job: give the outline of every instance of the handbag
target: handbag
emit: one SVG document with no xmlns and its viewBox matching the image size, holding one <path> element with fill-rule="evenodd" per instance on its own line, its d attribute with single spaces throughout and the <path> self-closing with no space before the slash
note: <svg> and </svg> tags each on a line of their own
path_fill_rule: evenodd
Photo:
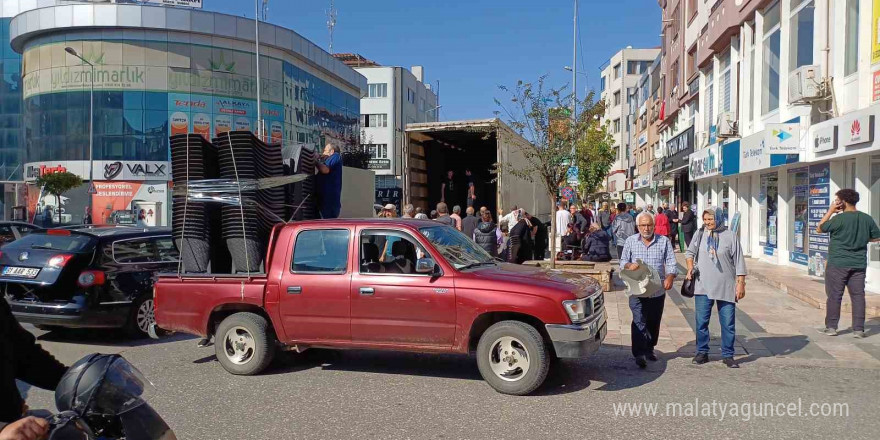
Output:
<svg viewBox="0 0 880 440">
<path fill-rule="evenodd" d="M 698 236 L 694 237 L 697 241 L 697 252 L 694 258 L 694 267 L 691 279 L 683 282 L 681 290 L 681 296 L 688 298 L 693 298 L 696 284 L 699 277 L 699 270 L 697 264 L 699 256 L 699 246 L 701 242 L 703 234 L 703 230 L 701 229 Z"/>
</svg>

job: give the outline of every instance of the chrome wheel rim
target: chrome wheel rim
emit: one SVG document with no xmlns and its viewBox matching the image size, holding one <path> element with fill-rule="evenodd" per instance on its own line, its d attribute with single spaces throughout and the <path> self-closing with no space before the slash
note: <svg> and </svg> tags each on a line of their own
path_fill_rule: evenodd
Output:
<svg viewBox="0 0 880 440">
<path fill-rule="evenodd" d="M 153 299 L 147 299 L 138 307 L 136 318 L 136 323 L 140 331 L 147 333 L 151 324 L 155 323 L 154 310 L 154 303 Z"/>
<path fill-rule="evenodd" d="M 491 346 L 489 353 L 489 360 L 490 366 L 494 374 L 499 378 L 506 381 L 513 382 L 520 380 L 528 373 L 530 366 L 530 357 L 528 351 L 523 343 L 514 337 L 506 336 L 497 339 Z"/>
<path fill-rule="evenodd" d="M 228 330 L 224 337 L 224 350 L 228 360 L 237 365 L 242 365 L 247 363 L 254 357 L 256 346 L 254 339 L 250 332 L 245 327 L 237 326 Z"/>
</svg>

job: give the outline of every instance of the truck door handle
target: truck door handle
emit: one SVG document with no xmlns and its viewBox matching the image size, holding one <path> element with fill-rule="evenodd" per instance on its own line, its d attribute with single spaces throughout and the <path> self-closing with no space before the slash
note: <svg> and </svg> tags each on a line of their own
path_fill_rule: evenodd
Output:
<svg viewBox="0 0 880 440">
<path fill-rule="evenodd" d="M 359 288 L 360 295 L 370 296 L 374 294 L 375 292 L 374 288 L 368 287 L 363 287 Z"/>
<path fill-rule="evenodd" d="M 299 286 L 289 286 L 291 287 L 287 287 L 287 293 L 290 294 L 301 294 L 302 292 L 302 288 Z"/>
</svg>

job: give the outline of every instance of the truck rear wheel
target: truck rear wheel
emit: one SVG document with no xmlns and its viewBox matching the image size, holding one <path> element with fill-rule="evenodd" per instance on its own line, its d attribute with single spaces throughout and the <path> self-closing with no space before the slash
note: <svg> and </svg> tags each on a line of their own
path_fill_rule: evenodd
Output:
<svg viewBox="0 0 880 440">
<path fill-rule="evenodd" d="M 224 368 L 229 372 L 236 375 L 254 375 L 260 373 L 271 363 L 275 353 L 275 337 L 265 318 L 254 313 L 240 312 L 229 316 L 220 323 L 215 334 L 215 349 L 216 357 Z"/>
<path fill-rule="evenodd" d="M 523 322 L 510 320 L 496 323 L 487 329 L 481 337 L 477 349 L 477 361 L 479 370 L 485 381 L 497 391 L 504 394 L 519 395 L 526 395 L 538 388 L 547 377 L 551 355 L 537 329 Z"/>
</svg>

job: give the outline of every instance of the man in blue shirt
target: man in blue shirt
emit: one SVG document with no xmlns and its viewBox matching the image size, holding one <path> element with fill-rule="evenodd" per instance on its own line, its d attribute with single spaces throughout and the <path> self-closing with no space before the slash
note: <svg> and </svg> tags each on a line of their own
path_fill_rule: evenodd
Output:
<svg viewBox="0 0 880 440">
<path fill-rule="evenodd" d="M 336 146 L 332 144 L 328 143 L 325 147 L 321 157 L 322 161 L 318 162 L 317 167 L 319 172 L 316 178 L 317 182 L 318 202 L 321 217 L 325 219 L 338 218 L 341 210 L 342 170 L 342 163 L 340 155 Z"/>
<path fill-rule="evenodd" d="M 639 266 L 637 260 L 655 269 L 663 280 L 662 289 L 639 297 L 629 296 L 629 305 L 633 314 L 631 329 L 632 353 L 639 368 L 647 368 L 646 360 L 656 361 L 657 357 L 654 353 L 654 348 L 657 344 L 659 331 L 665 300 L 665 291 L 672 289 L 674 279 L 677 273 L 677 266 L 672 245 L 668 238 L 654 233 L 654 217 L 646 211 L 637 216 L 636 222 L 639 234 L 630 236 L 626 241 L 619 260 L 619 269 L 636 270 Z"/>
</svg>

